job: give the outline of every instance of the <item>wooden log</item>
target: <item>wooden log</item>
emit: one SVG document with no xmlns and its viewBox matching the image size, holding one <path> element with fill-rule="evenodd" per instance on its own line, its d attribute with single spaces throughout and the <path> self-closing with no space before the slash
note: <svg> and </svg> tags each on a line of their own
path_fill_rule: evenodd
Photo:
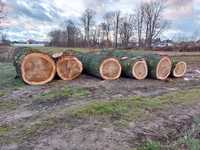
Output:
<svg viewBox="0 0 200 150">
<path fill-rule="evenodd" d="M 26 83 L 32 85 L 42 85 L 47 83 L 51 81 L 54 77 L 56 73 L 56 67 L 53 59 L 46 53 L 41 52 L 37 50 L 31 48 L 27 48 L 21 47 L 22 48 L 17 48 L 15 51 L 14 61 L 14 65 L 16 69 L 17 75 L 19 77 Z"/>
<path fill-rule="evenodd" d="M 146 58 L 149 69 L 149 76 L 156 79 L 162 80 L 166 80 L 170 74 L 171 72 L 172 63 L 170 57 L 166 56 L 154 55 L 149 55 L 144 58 Z"/>
<path fill-rule="evenodd" d="M 104 54 L 107 53 L 109 55 L 116 57 L 126 57 L 131 58 L 138 57 L 142 57 L 146 60 L 148 68 L 148 75 L 149 77 L 161 80 L 165 80 L 170 75 L 171 71 L 172 64 L 171 59 L 167 56 L 163 56 L 156 54 L 149 53 L 143 52 L 126 51 L 124 50 L 114 50 L 108 51 L 104 50 L 104 51 L 100 52 Z"/>
<path fill-rule="evenodd" d="M 76 53 L 76 55 L 81 61 L 83 63 L 84 69 L 86 73 L 94 76 L 99 77 L 105 80 L 114 80 L 119 78 L 121 74 L 122 68 L 121 70 L 121 66 L 118 60 L 114 57 L 109 57 L 105 55 L 100 55 L 96 53 L 85 53 L 87 54 L 81 53 Z"/>
<path fill-rule="evenodd" d="M 60 53 L 56 53 L 52 55 L 53 57 L 56 61 L 56 68 L 58 76 L 63 80 L 72 80 L 76 78 L 81 74 L 83 70 L 83 66 L 80 60 L 75 56 L 74 55 L 72 52 L 66 52 L 62 53 L 62 52 Z"/>
<path fill-rule="evenodd" d="M 179 61 L 173 60 L 172 64 L 172 68 L 171 75 L 173 77 L 180 78 L 178 77 L 183 77 L 185 74 L 187 70 L 187 66 L 186 62 L 182 61 Z"/>
<path fill-rule="evenodd" d="M 146 78 L 148 74 L 148 69 L 147 64 L 145 59 L 141 57 L 136 57 L 130 58 L 126 57 L 122 57 L 118 60 L 120 60 L 120 63 L 122 67 L 122 75 L 126 77 L 129 77 L 137 79 L 137 80 L 141 80 Z"/>
</svg>

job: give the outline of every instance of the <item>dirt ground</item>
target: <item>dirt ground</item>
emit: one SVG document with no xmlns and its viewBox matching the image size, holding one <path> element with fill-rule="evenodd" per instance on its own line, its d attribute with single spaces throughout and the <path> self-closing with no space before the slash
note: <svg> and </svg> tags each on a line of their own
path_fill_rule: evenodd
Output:
<svg viewBox="0 0 200 150">
<path fill-rule="evenodd" d="M 127 78 L 123 78 L 113 81 L 105 81 L 86 75 L 81 75 L 78 79 L 71 81 L 62 81 L 58 79 L 46 85 L 40 86 L 29 86 L 14 78 L 15 72 L 11 63 L 0 63 L 0 123 L 0 150 L 27 150 L 31 149 L 38 150 L 113 150 L 132 150 L 137 149 L 146 141 L 151 140 L 155 140 L 161 143 L 169 143 L 183 136 L 186 131 L 191 128 L 193 119 L 200 116 L 200 100 L 198 91 L 200 92 L 200 55 L 190 56 L 177 55 L 177 59 L 184 60 L 188 63 L 188 71 L 184 78 L 176 79 L 170 78 L 165 81 L 161 81 L 149 79 L 139 81 Z M 150 104 L 144 108 L 140 106 L 144 110 L 144 114 L 140 113 L 136 115 L 136 118 L 128 118 L 125 122 L 123 118 L 118 119 L 120 114 L 112 113 L 111 117 L 109 113 L 101 113 L 104 115 L 95 115 L 96 108 L 91 114 L 85 116 L 73 115 L 73 111 L 81 110 L 86 106 L 97 102 L 98 104 L 110 102 L 114 100 L 119 101 L 131 98 L 149 99 L 154 98 L 153 102 L 157 99 L 161 100 L 166 98 L 166 94 L 170 94 L 176 92 L 176 94 L 168 95 L 165 105 L 159 105 L 162 107 L 157 107 L 157 103 Z M 183 98 L 185 102 L 171 102 L 169 98 L 175 98 L 182 100 Z M 194 90 L 197 91 L 192 95 L 184 95 Z M 138 113 L 138 110 L 132 113 Z M 124 113 L 125 117 L 128 114 Z M 181 94 L 178 92 L 184 92 Z M 105 110 L 108 112 L 111 110 Z"/>
</svg>

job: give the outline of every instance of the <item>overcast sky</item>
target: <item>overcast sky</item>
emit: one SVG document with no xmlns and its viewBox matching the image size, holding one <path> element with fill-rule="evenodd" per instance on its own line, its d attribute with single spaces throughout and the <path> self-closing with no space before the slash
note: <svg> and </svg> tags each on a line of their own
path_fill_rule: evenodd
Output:
<svg viewBox="0 0 200 150">
<path fill-rule="evenodd" d="M 41 40 L 49 40 L 47 33 L 53 29 L 58 28 L 63 21 L 67 19 L 72 19 L 78 21 L 81 15 L 86 8 L 91 8 L 97 11 L 97 20 L 100 20 L 102 15 L 107 11 L 117 10 L 121 10 L 125 14 L 129 13 L 133 13 L 134 9 L 140 4 L 142 0 L 3 0 L 7 6 L 7 21 L 3 25 L 7 27 L 6 31 L 9 39 L 14 40 L 26 40 L 30 39 Z M 199 35 L 200 29 L 200 0 L 167 0 L 165 11 L 163 15 L 165 19 L 170 20 L 171 24 L 169 29 L 163 33 L 162 38 L 173 38 L 179 36 L 184 36 L 189 37 Z"/>
</svg>

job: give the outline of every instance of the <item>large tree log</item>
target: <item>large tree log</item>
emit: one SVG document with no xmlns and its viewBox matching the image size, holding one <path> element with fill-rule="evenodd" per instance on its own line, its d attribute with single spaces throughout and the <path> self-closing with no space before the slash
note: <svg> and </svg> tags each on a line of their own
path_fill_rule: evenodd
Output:
<svg viewBox="0 0 200 150">
<path fill-rule="evenodd" d="M 174 77 L 178 78 L 179 77 L 183 77 L 185 75 L 187 68 L 187 64 L 183 61 L 178 61 L 174 60 L 173 59 L 172 64 L 171 76 Z"/>
<path fill-rule="evenodd" d="M 122 66 L 122 75 L 126 77 L 129 77 L 134 78 L 138 80 L 141 80 L 146 78 L 148 74 L 148 69 L 147 64 L 145 59 L 141 57 L 136 57 L 130 58 L 126 57 L 122 57 L 120 58 L 119 58 L 121 66 Z"/>
<path fill-rule="evenodd" d="M 23 81 L 28 84 L 33 85 L 41 85 L 49 82 L 54 78 L 56 71 L 56 67 L 54 61 L 48 54 L 29 48 L 17 48 L 15 52 L 14 61 L 14 65 L 16 69 L 17 75 L 22 78 Z"/>
<path fill-rule="evenodd" d="M 76 57 L 75 57 L 73 52 L 65 52 L 63 53 L 57 53 L 52 55 L 53 57 L 56 61 L 56 68 L 58 76 L 63 80 L 72 80 L 76 78 L 81 74 L 83 70 L 83 66 L 80 60 Z"/>
<path fill-rule="evenodd" d="M 109 57 L 105 55 L 101 55 L 96 53 L 85 53 L 87 54 L 81 53 L 76 53 L 76 56 L 80 59 L 83 64 L 85 72 L 89 74 L 94 76 L 99 77 L 105 80 L 114 80 L 119 78 L 121 74 L 121 66 L 118 60 L 114 57 Z"/>
<path fill-rule="evenodd" d="M 107 51 L 105 50 L 100 53 L 104 54 L 107 53 L 107 54 L 112 56 L 121 58 L 122 57 L 134 58 L 135 57 L 142 57 L 146 60 L 148 67 L 148 75 L 149 77 L 161 80 L 164 80 L 170 75 L 171 71 L 172 64 L 171 59 L 167 56 L 161 56 L 157 54 L 148 53 L 144 52 L 137 52 L 121 50 L 113 50 Z"/>
</svg>

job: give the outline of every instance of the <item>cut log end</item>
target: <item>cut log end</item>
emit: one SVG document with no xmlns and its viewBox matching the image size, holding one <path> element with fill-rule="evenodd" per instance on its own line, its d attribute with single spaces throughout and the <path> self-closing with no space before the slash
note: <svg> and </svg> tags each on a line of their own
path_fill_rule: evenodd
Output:
<svg viewBox="0 0 200 150">
<path fill-rule="evenodd" d="M 173 76 L 176 77 L 183 77 L 186 72 L 187 68 L 187 64 L 185 62 L 181 61 L 179 62 L 175 65 L 175 67 L 173 71 Z"/>
<path fill-rule="evenodd" d="M 147 64 L 145 60 L 140 60 L 138 61 L 133 65 L 132 70 L 133 77 L 138 80 L 141 80 L 146 78 L 148 74 L 148 69 Z"/>
<path fill-rule="evenodd" d="M 58 76 L 63 80 L 72 80 L 78 77 L 81 73 L 83 69 L 83 66 L 81 62 L 76 57 L 72 56 L 64 56 L 60 58 L 59 58 L 56 64 L 57 72 Z"/>
<path fill-rule="evenodd" d="M 159 62 L 156 69 L 156 78 L 162 80 L 168 79 L 167 78 L 170 74 L 171 73 L 172 63 L 170 58 L 168 57 L 162 57 Z"/>
<path fill-rule="evenodd" d="M 107 58 L 109 59 L 105 59 L 100 66 L 100 73 L 102 78 L 106 80 L 114 80 L 119 78 L 121 74 L 122 69 L 120 64 L 118 60 L 114 58 Z"/>
<path fill-rule="evenodd" d="M 21 66 L 22 78 L 27 84 L 34 85 L 42 85 L 49 82 L 54 78 L 56 71 L 56 69 L 55 64 L 53 59 L 46 54 L 42 53 L 39 53 L 35 52 L 36 53 L 32 53 L 25 56 L 22 62 Z"/>
</svg>

